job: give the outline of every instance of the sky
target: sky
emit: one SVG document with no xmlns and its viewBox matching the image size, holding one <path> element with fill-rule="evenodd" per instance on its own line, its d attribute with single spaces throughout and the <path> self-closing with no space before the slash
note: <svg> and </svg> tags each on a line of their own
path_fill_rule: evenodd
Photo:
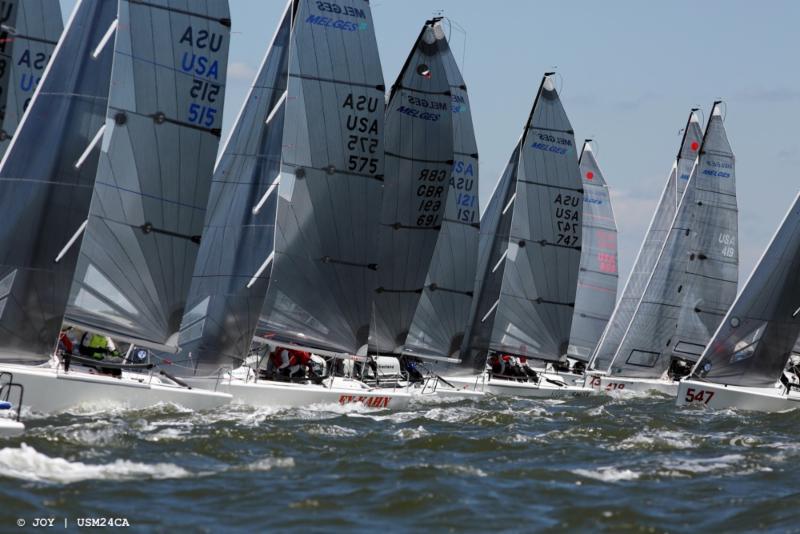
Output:
<svg viewBox="0 0 800 534">
<path fill-rule="evenodd" d="M 387 87 L 393 83 L 425 20 L 438 12 L 452 20 L 451 44 L 461 64 L 469 92 L 480 156 L 481 206 L 485 206 L 527 118 L 544 71 L 558 71 L 558 88 L 578 142 L 587 137 L 595 139 L 597 158 L 610 187 L 619 230 L 621 290 L 648 225 L 680 143 L 680 134 L 691 107 L 701 107 L 706 119 L 714 100 L 723 99 L 726 104 L 725 126 L 735 155 L 740 237 L 740 289 L 798 192 L 797 170 L 800 166 L 800 69 L 797 62 L 797 23 L 800 19 L 800 2 L 772 0 L 768 2 L 729 0 L 646 2 L 639 0 L 563 0 L 559 1 L 507 0 L 371 0 L 373 18 Z M 284 0 L 230 0 L 232 30 L 224 122 L 224 140 L 239 110 L 285 6 Z M 61 0 L 65 19 L 76 0 Z"/>
</svg>

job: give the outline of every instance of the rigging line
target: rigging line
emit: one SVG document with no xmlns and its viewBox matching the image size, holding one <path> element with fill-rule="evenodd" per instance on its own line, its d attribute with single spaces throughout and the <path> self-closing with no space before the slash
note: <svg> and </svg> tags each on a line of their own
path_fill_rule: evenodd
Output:
<svg viewBox="0 0 800 534">
<path fill-rule="evenodd" d="M 113 117 L 118 125 L 124 125 L 126 121 L 126 116 L 130 114 L 141 117 L 146 117 L 151 119 L 157 124 L 161 124 L 165 122 L 212 134 L 216 137 L 221 137 L 221 128 L 209 128 L 174 119 L 168 117 L 162 112 L 158 112 L 151 114 L 145 114 L 134 110 L 117 108 L 109 106 L 109 111 L 113 110 L 117 112 Z"/>
<path fill-rule="evenodd" d="M 500 300 L 499 299 L 495 301 L 495 302 L 491 307 L 487 313 L 485 314 L 481 320 L 482 323 L 486 321 L 493 312 L 495 311 L 499 304 Z"/>
<path fill-rule="evenodd" d="M 130 4 L 143 5 L 141 6 L 150 7 L 156 9 L 164 10 L 169 12 L 182 14 L 207 20 L 217 22 L 226 27 L 231 28 L 231 18 L 216 18 L 206 14 L 194 12 L 173 7 L 155 4 L 144 0 L 129 0 Z"/>
<path fill-rule="evenodd" d="M 518 239 L 525 243 L 532 243 L 537 244 L 543 247 L 552 246 L 580 251 L 582 250 L 582 246 L 576 246 L 566 245 L 549 242 L 543 239 L 538 241 L 532 240 Z M 509 236 L 512 238 L 514 236 Z"/>
<path fill-rule="evenodd" d="M 412 226 L 408 225 L 404 225 L 398 222 L 395 223 L 391 224 L 382 223 L 381 226 L 394 228 L 392 229 L 397 230 L 437 230 L 437 231 L 441 229 L 441 225 L 426 227 Z"/>
<path fill-rule="evenodd" d="M 375 292 L 380 294 L 385 293 L 406 293 L 421 294 L 424 288 L 414 289 L 388 289 L 381 286 L 376 289 L 375 288 Z"/>
<path fill-rule="evenodd" d="M 124 225 L 141 229 L 146 234 L 155 233 L 188 240 L 194 243 L 199 244 L 201 240 L 201 235 L 195 235 L 192 236 L 160 228 L 156 228 L 149 221 L 137 227 L 134 225 L 123 223 Z"/>
<path fill-rule="evenodd" d="M 106 32 L 103 36 L 91 55 L 92 59 L 97 59 L 105 47 L 107 45 L 118 26 L 118 19 L 115 19 L 110 25 Z"/>
<path fill-rule="evenodd" d="M 547 184 L 547 183 L 538 182 L 527 180 L 522 179 L 518 179 L 518 182 L 527 184 L 541 186 L 551 188 L 561 189 L 565 190 L 572 191 L 583 194 L 585 189 L 579 188 L 573 188 L 564 186 Z"/>
<path fill-rule="evenodd" d="M 433 160 L 423 159 L 405 156 L 388 151 L 385 151 L 385 155 L 408 161 L 426 163 L 440 164 L 453 166 L 451 165 L 455 164 L 453 159 L 445 160 Z"/>
<path fill-rule="evenodd" d="M 306 179 L 309 177 L 305 172 L 306 169 L 310 169 L 324 172 L 328 175 L 338 174 L 346 177 L 349 176 L 365 178 L 384 182 L 384 174 L 377 174 L 373 175 L 356 172 L 355 171 L 339 170 L 332 165 L 325 168 L 321 168 L 301 165 L 283 161 L 283 166 L 294 168 L 295 170 L 295 176 L 300 179 Z"/>
<path fill-rule="evenodd" d="M 53 261 L 57 264 L 66 254 L 81 235 L 84 231 L 88 223 L 88 219 L 83 221 L 83 222 L 61 250 Z"/>
<path fill-rule="evenodd" d="M 434 283 L 432 283 L 425 287 L 431 291 L 441 291 L 450 293 L 463 295 L 469 297 L 473 297 L 473 292 L 468 290 L 465 291 L 463 290 L 452 289 L 439 286 Z"/>
<path fill-rule="evenodd" d="M 378 265 L 374 263 L 366 264 L 335 259 L 329 256 L 324 257 L 319 260 L 325 263 L 339 264 L 349 266 L 365 268 L 375 271 L 378 269 Z"/>
<path fill-rule="evenodd" d="M 469 153 L 458 151 L 457 151 L 452 152 L 456 155 L 471 157 L 475 159 L 479 159 L 479 154 L 477 153 Z"/>
<path fill-rule="evenodd" d="M 454 219 L 447 218 L 443 218 L 443 222 L 447 222 L 452 224 L 456 224 L 473 228 L 478 230 L 481 228 L 480 227 L 479 223 L 471 223 Z"/>
<path fill-rule="evenodd" d="M 313 81 L 315 81 L 345 85 L 355 87 L 360 87 L 377 90 L 383 94 L 385 91 L 385 85 L 382 84 L 378 85 L 370 85 L 370 84 L 354 82 L 349 80 L 338 80 L 329 78 L 325 78 L 295 73 L 289 73 L 289 77 Z"/>
</svg>

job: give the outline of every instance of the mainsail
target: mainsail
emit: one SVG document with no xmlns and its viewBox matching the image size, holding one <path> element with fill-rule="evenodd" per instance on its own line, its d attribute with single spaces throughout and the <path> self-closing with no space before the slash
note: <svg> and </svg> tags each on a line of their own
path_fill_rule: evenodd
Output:
<svg viewBox="0 0 800 534">
<path fill-rule="evenodd" d="M 798 306 L 800 291 L 800 196 L 799 194 L 735 302 L 728 312 L 693 371 L 695 377 L 716 383 L 749 387 L 772 387 L 781 376 L 800 334 L 800 313 Z"/>
<path fill-rule="evenodd" d="M 669 367 L 673 358 L 694 361 L 699 357 L 736 295 L 738 276 L 738 233 L 734 165 L 734 158 L 725 132 L 719 103 L 715 103 L 704 136 L 699 155 L 670 231 L 649 281 L 611 366 L 611 374 L 647 378 L 660 378 Z"/>
<path fill-rule="evenodd" d="M 551 77 L 546 75 L 540 87 L 520 146 L 514 191 L 502 207 L 498 201 L 500 231 L 508 229 L 507 235 L 500 235 L 492 247 L 494 253 L 501 253 L 491 268 L 490 279 L 495 279 L 502 270 L 502 280 L 499 287 L 495 280 L 484 280 L 478 300 L 478 313 L 474 315 L 475 329 L 470 347 L 473 351 L 484 352 L 490 350 L 551 361 L 559 359 L 567 354 L 575 300 L 581 252 L 583 193 L 573 132 Z M 495 299 L 483 313 L 488 299 L 496 295 Z M 504 220 L 511 213 L 510 225 Z"/>
<path fill-rule="evenodd" d="M 618 286 L 617 249 L 617 230 L 608 187 L 596 160 L 590 141 L 584 143 L 579 161 L 584 193 L 583 216 L 583 230 L 581 262 L 568 355 L 586 363 L 590 358 L 610 318 L 615 306 Z"/>
<path fill-rule="evenodd" d="M 342 353 L 365 352 L 368 341 L 372 301 L 377 283 L 377 247 L 384 169 L 383 129 L 385 89 L 369 3 L 365 0 L 339 1 L 333 13 L 328 2 L 294 1 L 281 168 L 279 180 L 274 252 L 271 275 L 257 333 L 274 340 Z"/>
<path fill-rule="evenodd" d="M 191 353 L 199 371 L 211 372 L 223 366 L 236 366 L 249 352 L 270 277 L 277 199 L 277 188 L 283 138 L 292 11 L 289 3 L 218 162 L 213 178 L 207 216 L 189 298 L 181 329 L 180 346 L 184 354 Z"/>
<path fill-rule="evenodd" d="M 374 319 L 370 342 L 371 349 L 378 352 L 400 353 L 404 346 L 421 296 L 448 205 L 450 189 L 449 182 L 454 163 L 454 139 L 450 84 L 444 64 L 444 55 L 450 53 L 440 20 L 435 19 L 426 22 L 392 89 L 387 109 L 385 132 L 385 147 L 386 155 L 383 203 L 379 239 L 378 283 L 373 306 Z"/>
<path fill-rule="evenodd" d="M 96 147 L 105 118 L 113 55 L 111 46 L 105 46 L 104 37 L 116 17 L 116 3 L 97 0 L 85 0 L 78 3 L 46 69 L 0 167 L 0 212 L 5 217 L 0 232 L 0 346 L 3 356 L 16 355 L 30 360 L 46 357 L 54 349 L 61 324 L 77 259 L 77 247 L 71 247 L 89 209 L 99 152 Z"/>
<path fill-rule="evenodd" d="M 452 96 L 451 101 L 454 141 L 453 148 L 455 160 L 450 173 L 449 191 L 443 220 L 423 291 L 406 341 L 405 350 L 413 355 L 458 358 L 468 322 L 474 288 L 480 224 L 479 195 L 478 154 L 467 88 L 452 52 L 448 47 L 441 56 Z"/>
<path fill-rule="evenodd" d="M 63 29 L 62 15 L 59 0 L 4 0 L 0 6 L 0 156 L 4 154 L 52 54 Z"/>
<path fill-rule="evenodd" d="M 222 117 L 230 25 L 228 1 L 193 3 L 185 10 L 169 0 L 119 1 L 112 85 L 94 193 L 66 317 L 67 322 L 146 346 L 175 346 L 203 227 L 215 155 L 218 147 Z"/>
<path fill-rule="evenodd" d="M 603 371 L 608 369 L 618 349 L 644 291 L 669 232 L 698 153 L 703 134 L 699 119 L 693 109 L 690 113 L 683 135 L 680 148 L 636 259 L 623 291 L 592 358 L 591 368 Z"/>
</svg>

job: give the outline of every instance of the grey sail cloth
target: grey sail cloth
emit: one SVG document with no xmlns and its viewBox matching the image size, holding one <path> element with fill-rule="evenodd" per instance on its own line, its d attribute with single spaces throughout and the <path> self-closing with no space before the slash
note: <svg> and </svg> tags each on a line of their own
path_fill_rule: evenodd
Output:
<svg viewBox="0 0 800 534">
<path fill-rule="evenodd" d="M 4 154 L 41 77 L 63 30 L 63 22 L 59 0 L 7 0 L 0 4 L 0 80 L 0 115 L 2 119 L 0 130 L 0 158 Z"/>
<path fill-rule="evenodd" d="M 617 229 L 607 184 L 599 167 L 589 142 L 585 142 L 579 161 L 584 193 L 583 218 L 583 237 L 580 269 L 568 355 L 576 360 L 588 362 L 614 310 L 618 286 L 618 264 Z"/>
<path fill-rule="evenodd" d="M 478 154 L 467 88 L 452 52 L 448 49 L 442 57 L 452 96 L 451 102 L 454 137 L 454 163 L 451 171 L 446 210 L 423 290 L 405 346 L 405 351 L 420 356 L 459 358 L 471 309 L 476 270 L 480 222 Z"/>
<path fill-rule="evenodd" d="M 175 346 L 199 245 L 221 127 L 230 27 L 228 1 L 189 3 L 170 0 L 151 0 L 145 3 L 120 0 L 109 106 L 94 194 L 66 316 L 66 322 L 146 346 Z"/>
<path fill-rule="evenodd" d="M 693 371 L 693 377 L 716 383 L 749 387 L 772 387 L 781 376 L 800 334 L 800 314 L 798 308 L 800 289 L 800 196 L 799 194 L 735 302 L 728 312 Z"/>
<path fill-rule="evenodd" d="M 491 340 L 497 303 L 500 297 L 506 262 L 504 261 L 507 249 L 517 185 L 517 171 L 519 163 L 519 156 L 523 139 L 519 140 L 496 186 L 480 222 L 480 232 L 473 300 L 461 353 L 462 369 L 469 371 L 479 371 L 483 370 L 487 353 L 490 349 Z"/>
<path fill-rule="evenodd" d="M 214 174 L 205 225 L 186 310 L 181 328 L 180 343 L 182 354 L 191 356 L 198 373 L 209 373 L 223 366 L 237 366 L 249 352 L 270 277 L 270 257 L 273 247 L 275 218 L 277 206 L 277 188 L 283 138 L 291 22 L 291 2 L 285 12 L 222 153 Z"/>
<path fill-rule="evenodd" d="M 450 53 L 441 23 L 434 19 L 425 24 L 392 90 L 387 109 L 385 132 L 386 157 L 383 201 L 379 239 L 378 284 L 373 304 L 374 316 L 370 340 L 370 349 L 379 353 L 398 353 L 402 351 L 426 282 L 433 255 L 448 206 L 450 191 L 449 183 L 454 162 L 454 137 L 450 85 L 442 56 Z"/>
<path fill-rule="evenodd" d="M 97 0 L 85 0 L 78 3 L 0 167 L 0 212 L 5 220 L 0 230 L 0 358 L 16 355 L 26 360 L 41 359 L 51 354 L 56 345 L 77 260 L 78 246 L 67 247 L 88 214 L 100 148 L 91 146 L 105 119 L 113 55 L 111 46 L 98 49 L 104 35 L 116 17 L 116 3 Z"/>
<path fill-rule="evenodd" d="M 715 107 L 708 123 L 699 155 L 671 229 L 647 286 L 610 368 L 611 374 L 644 378 L 659 378 L 667 371 L 673 358 L 695 361 L 700 355 L 735 297 L 738 279 L 738 238 L 734 159 L 725 132 L 722 118 Z"/>
<path fill-rule="evenodd" d="M 370 8 L 366 0 L 339 1 L 333 13 L 329 3 L 305 0 L 295 2 L 289 64 L 289 75 L 273 261 L 270 280 L 256 335 L 307 347 L 346 353 L 365 352 L 368 341 L 372 299 L 376 287 L 377 243 L 382 195 L 384 163 L 383 134 L 385 89 Z"/>
<path fill-rule="evenodd" d="M 520 153 L 513 213 L 505 259 L 505 267 L 499 300 L 496 308 L 489 348 L 496 351 L 551 361 L 558 360 L 567 353 L 574 308 L 581 253 L 583 195 L 573 131 L 551 78 L 545 77 L 540 88 L 529 119 Z"/>
<path fill-rule="evenodd" d="M 592 357 L 590 367 L 602 371 L 607 371 L 633 316 L 634 311 L 641 298 L 671 227 L 680 199 L 677 192 L 684 190 L 698 153 L 703 134 L 701 125 L 695 113 L 691 112 L 687 122 L 677 156 L 632 269 L 619 300 Z"/>
</svg>

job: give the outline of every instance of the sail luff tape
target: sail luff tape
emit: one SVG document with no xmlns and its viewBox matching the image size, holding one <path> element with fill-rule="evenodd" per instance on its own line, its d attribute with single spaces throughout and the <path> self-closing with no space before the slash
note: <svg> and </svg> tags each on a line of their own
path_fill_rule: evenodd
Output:
<svg viewBox="0 0 800 534">
<path fill-rule="evenodd" d="M 115 19 L 111 24 L 99 43 L 92 53 L 92 59 L 97 59 L 111 38 L 115 31 L 118 25 L 118 19 Z"/>
<path fill-rule="evenodd" d="M 272 109 L 265 120 L 265 124 L 268 125 L 275 115 L 284 101 L 286 100 L 288 94 L 288 90 L 283 93 L 278 101 Z"/>
<path fill-rule="evenodd" d="M 87 219 L 83 221 L 83 222 L 72 237 L 69 240 L 56 257 L 54 261 L 57 264 L 69 250 L 85 229 L 89 220 Z"/>
<path fill-rule="evenodd" d="M 275 254 L 273 250 L 266 259 L 261 265 L 250 280 L 246 286 L 248 289 L 252 287 L 263 272 L 273 260 Z"/>
<path fill-rule="evenodd" d="M 280 173 L 275 179 L 262 197 L 259 201 L 257 205 L 252 209 L 252 214 L 257 215 L 260 211 L 268 198 L 278 185 L 280 180 Z"/>
<path fill-rule="evenodd" d="M 84 151 L 74 165 L 75 170 L 80 169 L 80 168 L 89 156 L 93 150 L 100 141 L 101 140 L 106 127 L 104 123 L 100 128 Z"/>
</svg>

